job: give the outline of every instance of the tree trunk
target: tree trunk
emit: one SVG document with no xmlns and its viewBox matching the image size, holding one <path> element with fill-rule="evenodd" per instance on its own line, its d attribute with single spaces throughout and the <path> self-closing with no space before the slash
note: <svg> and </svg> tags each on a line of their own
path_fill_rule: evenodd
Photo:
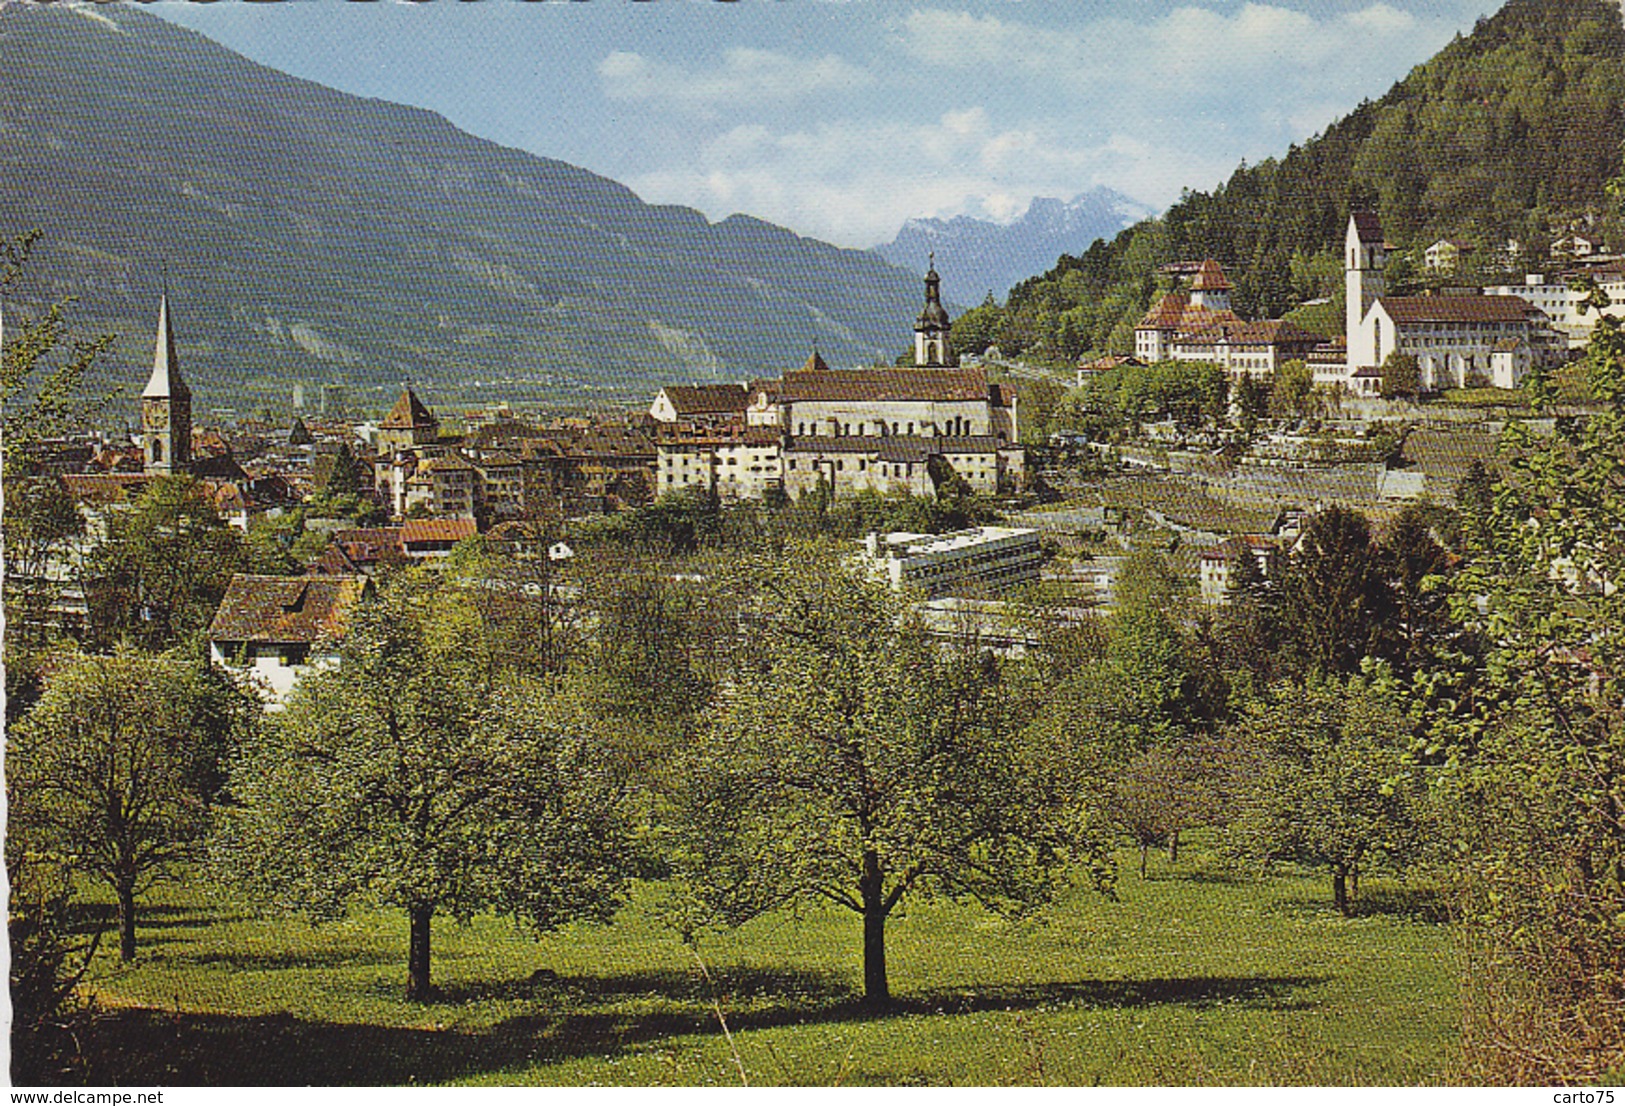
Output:
<svg viewBox="0 0 1625 1106">
<path fill-rule="evenodd" d="M 1139 873 L 1142 880 L 1146 879 L 1147 875 L 1148 857 L 1150 845 L 1146 842 L 1141 842 L 1140 849 L 1140 856 Z"/>
<path fill-rule="evenodd" d="M 883 1008 L 890 1004 L 885 951 L 885 936 L 886 908 L 884 892 L 884 882 L 877 855 L 872 851 L 866 851 L 863 858 L 863 873 L 860 886 L 863 908 L 864 934 L 864 977 L 865 983 L 864 1004 L 872 1008 Z"/>
<path fill-rule="evenodd" d="M 132 961 L 136 955 L 136 911 L 133 886 L 123 885 L 116 888 L 118 901 L 118 922 L 120 945 L 120 959 L 124 962 Z"/>
<path fill-rule="evenodd" d="M 1333 889 L 1334 903 L 1339 912 L 1346 917 L 1351 915 L 1351 907 L 1347 889 L 1347 870 L 1344 865 L 1338 864 L 1333 867 Z"/>
<path fill-rule="evenodd" d="M 431 962 L 431 925 L 433 910 L 432 906 L 413 906 L 410 910 L 409 974 L 407 992 L 408 1001 L 427 1002 L 433 997 L 430 968 Z"/>
<path fill-rule="evenodd" d="M 1179 844 L 1179 830 L 1176 829 L 1170 832 L 1168 839 L 1168 846 L 1169 860 L 1170 864 L 1177 864 L 1178 860 Z"/>
<path fill-rule="evenodd" d="M 1357 863 L 1350 866 L 1349 881 L 1349 897 L 1351 901 L 1358 899 L 1359 891 L 1359 868 Z"/>
</svg>

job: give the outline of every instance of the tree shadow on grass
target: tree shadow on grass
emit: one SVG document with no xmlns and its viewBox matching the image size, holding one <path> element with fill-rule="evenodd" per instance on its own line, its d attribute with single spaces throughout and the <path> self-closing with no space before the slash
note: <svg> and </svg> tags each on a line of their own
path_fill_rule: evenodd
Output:
<svg viewBox="0 0 1625 1106">
<path fill-rule="evenodd" d="M 557 1012 L 524 1013 L 479 1033 L 307 1021 L 285 1014 L 249 1017 L 136 1009 L 105 1012 L 84 1037 L 85 1066 L 76 1076 L 88 1085 L 147 1084 L 220 1085 L 403 1085 L 441 1082 L 591 1056 L 610 1056 L 655 1040 L 717 1033 L 708 987 L 679 972 L 655 972 L 625 976 L 542 979 L 541 987 L 564 1001 Z M 1299 976 L 1182 977 L 1136 980 L 1105 980 L 916 993 L 903 997 L 889 1009 L 877 1011 L 831 977 L 803 973 L 743 972 L 718 978 L 722 1005 L 735 1032 L 786 1025 L 873 1021 L 897 1017 L 1074 1007 L 1130 1007 L 1172 1004 L 1206 1007 L 1225 1003 L 1284 1010 L 1303 1005 L 1296 995 L 1325 981 Z M 14 1075 L 19 1083 L 62 1083 L 62 1076 L 28 1070 L 26 1056 L 14 1056 Z M 646 994 L 671 1000 L 670 1010 L 618 1010 L 614 1004 Z M 450 1002 L 498 995 L 475 988 L 447 994 Z"/>
<path fill-rule="evenodd" d="M 374 966 L 397 963 L 401 959 L 399 955 L 381 951 L 367 952 L 344 948 L 332 950 L 294 953 L 283 951 L 258 953 L 242 952 L 179 953 L 171 955 L 166 959 L 198 966 L 223 966 L 242 971 L 271 971 L 283 969 L 317 969 Z"/>
<path fill-rule="evenodd" d="M 1354 903 L 1355 916 L 1384 916 L 1399 917 L 1430 924 L 1447 924 L 1450 920 L 1448 901 L 1444 894 L 1435 889 L 1399 886 L 1365 890 Z"/>
<path fill-rule="evenodd" d="M 145 905 L 137 903 L 136 922 L 138 935 L 143 931 L 188 928 L 202 928 L 215 924 L 246 921 L 253 916 L 246 912 L 223 911 L 207 907 L 181 906 L 162 904 Z M 117 924 L 117 904 L 94 902 L 81 902 L 74 905 L 74 927 L 77 932 L 93 932 L 99 929 L 114 930 Z"/>
<path fill-rule="evenodd" d="M 1362 889 L 1360 895 L 1353 900 L 1349 919 L 1382 917 L 1399 918 L 1426 924 L 1442 925 L 1450 922 L 1448 899 L 1440 892 L 1432 889 L 1399 886 Z M 1277 899 L 1273 909 L 1287 916 L 1305 918 L 1341 918 L 1328 889 L 1324 896 L 1292 896 Z"/>
</svg>

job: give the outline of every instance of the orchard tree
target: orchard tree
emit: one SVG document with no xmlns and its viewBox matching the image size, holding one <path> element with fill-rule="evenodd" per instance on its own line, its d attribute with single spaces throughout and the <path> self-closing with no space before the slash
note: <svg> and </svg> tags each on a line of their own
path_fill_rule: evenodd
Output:
<svg viewBox="0 0 1625 1106">
<path fill-rule="evenodd" d="M 801 547 L 782 562 L 749 566 L 745 586 L 757 599 L 756 631 L 742 648 L 734 679 L 720 690 L 713 718 L 691 750 L 678 800 L 681 846 L 677 865 L 691 891 L 695 923 L 737 924 L 769 910 L 811 899 L 839 904 L 862 918 L 865 1002 L 880 1007 L 890 1002 L 885 939 L 886 921 L 905 900 L 936 894 L 972 899 L 995 911 L 1019 915 L 1049 901 L 1079 860 L 1104 873 L 1111 840 L 1104 832 L 1090 832 L 1072 801 L 1061 748 L 1027 745 L 1013 722 L 1015 706 L 1001 688 L 998 665 L 972 648 L 939 651 L 885 583 L 856 574 L 829 550 Z"/>
<path fill-rule="evenodd" d="M 1230 739 L 1245 751 L 1233 791 L 1236 808 L 1227 830 L 1230 846 L 1237 855 L 1261 865 L 1288 860 L 1327 869 L 1331 875 L 1334 904 L 1343 915 L 1351 915 L 1361 870 L 1378 861 L 1404 866 L 1416 853 L 1426 785 L 1408 755 L 1417 720 L 1390 671 L 1379 662 L 1367 665 L 1365 674 L 1344 681 L 1278 686 L 1273 695 L 1256 701 L 1231 729 Z"/>
<path fill-rule="evenodd" d="M 49 680 L 41 699 L 11 732 L 7 752 L 10 831 L 25 848 L 55 858 L 107 884 L 117 901 L 121 958 L 128 961 L 136 955 L 137 899 L 156 882 L 174 874 L 176 866 L 197 857 L 208 826 L 210 803 L 220 782 L 219 765 L 232 732 L 247 728 L 253 713 L 248 700 L 220 678 L 173 654 L 153 656 L 123 646 L 109 656 L 70 656 Z"/>
<path fill-rule="evenodd" d="M 90 339 L 72 338 L 65 314 L 69 299 L 53 303 L 37 318 L 17 313 L 14 302 L 7 313 L 4 345 L 0 349 L 0 478 L 3 482 L 4 510 L 0 512 L 0 535 L 4 548 L 4 664 L 8 694 L 7 716 L 11 717 L 38 692 L 39 664 L 50 637 L 50 610 L 76 567 L 71 551 L 84 532 L 84 520 L 56 475 L 42 471 L 43 442 L 84 427 L 106 399 L 92 391 L 97 359 L 115 344 L 113 334 Z M 39 232 L 33 231 L 13 237 L 0 236 L 0 302 L 20 284 Z"/>
<path fill-rule="evenodd" d="M 230 787 L 234 805 L 225 811 L 215 853 L 221 872 L 244 882 L 257 900 L 319 919 L 340 916 L 358 900 L 399 907 L 409 918 L 408 999 L 432 999 L 431 930 L 436 914 L 464 920 L 487 908 L 509 913 L 540 932 L 575 919 L 606 920 L 623 900 L 633 864 L 626 784 L 614 750 L 587 716 L 554 706 L 547 684 L 468 662 L 470 622 L 445 616 L 462 599 L 454 585 L 410 571 L 385 584 L 376 601 L 360 607 L 340 650 L 340 664 L 302 680 L 288 706 L 234 759 Z"/>
<path fill-rule="evenodd" d="M 1304 418 L 1310 414 L 1310 405 L 1314 381 L 1312 371 L 1303 359 L 1289 359 L 1281 364 L 1275 371 L 1272 378 L 1269 405 L 1270 414 L 1276 419 Z"/>
<path fill-rule="evenodd" d="M 97 639 L 106 643 L 126 639 L 149 649 L 167 648 L 206 630 L 234 573 L 242 571 L 246 561 L 241 535 L 221 520 L 203 484 L 188 475 L 155 478 L 129 511 L 114 514 L 109 521 L 107 539 L 92 553 L 87 570 L 87 592 L 92 626 Z"/>
<path fill-rule="evenodd" d="M 1380 394 L 1383 399 L 1402 398 L 1414 398 L 1420 393 L 1422 386 L 1418 359 L 1413 355 L 1395 350 L 1388 355 L 1381 367 Z"/>
<path fill-rule="evenodd" d="M 40 458 L 38 449 L 43 441 L 82 428 L 106 399 L 86 390 L 98 357 L 111 348 L 117 338 L 106 334 L 93 339 L 71 339 L 64 315 L 68 299 L 51 304 L 39 318 L 12 316 L 9 338 L 0 352 L 0 418 L 3 422 L 3 457 L 7 478 L 35 475 Z M 34 231 L 13 237 L 0 236 L 0 297 L 17 284 L 39 234 Z"/>
</svg>

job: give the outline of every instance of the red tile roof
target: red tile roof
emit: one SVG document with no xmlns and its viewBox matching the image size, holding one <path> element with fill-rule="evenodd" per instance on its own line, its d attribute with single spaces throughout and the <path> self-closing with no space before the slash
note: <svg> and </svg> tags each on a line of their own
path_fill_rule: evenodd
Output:
<svg viewBox="0 0 1625 1106">
<path fill-rule="evenodd" d="M 103 505 L 131 500 L 139 496 L 153 478 L 145 473 L 87 473 L 83 474 L 65 474 L 61 478 L 68 493 L 75 500 Z"/>
<path fill-rule="evenodd" d="M 401 530 L 401 541 L 405 544 L 430 541 L 460 541 L 476 533 L 477 527 L 473 519 L 417 519 L 404 521 Z"/>
<path fill-rule="evenodd" d="M 1182 292 L 1172 292 L 1164 295 L 1154 304 L 1140 322 L 1137 329 L 1172 329 L 1178 327 L 1180 319 L 1189 307 L 1189 295 Z"/>
<path fill-rule="evenodd" d="M 782 380 L 782 398 L 790 402 L 903 401 L 949 402 L 986 400 L 991 396 L 985 374 L 979 369 L 917 369 L 802 370 L 787 372 Z"/>
<path fill-rule="evenodd" d="M 332 638 L 344 635 L 351 609 L 362 597 L 369 581 L 359 576 L 319 576 L 285 577 L 237 574 L 233 577 L 209 628 L 210 640 L 225 642 L 309 643 L 323 637 Z"/>
<path fill-rule="evenodd" d="M 1220 263 L 1210 258 L 1203 261 L 1191 285 L 1192 291 L 1229 291 L 1234 287 L 1226 277 Z"/>
<path fill-rule="evenodd" d="M 379 425 L 385 429 L 406 429 L 437 424 L 435 417 L 418 399 L 410 388 L 406 388 L 385 418 Z"/>
<path fill-rule="evenodd" d="M 1143 362 L 1131 355 L 1105 355 L 1086 362 L 1081 357 L 1078 368 L 1085 371 L 1102 372 L 1128 365 L 1143 366 Z"/>
<path fill-rule="evenodd" d="M 346 558 L 359 565 L 374 564 L 384 554 L 392 552 L 397 554 L 401 553 L 402 533 L 400 526 L 374 528 L 337 530 L 331 536 L 332 543 L 341 548 Z"/>
<path fill-rule="evenodd" d="M 1437 296 L 1381 297 L 1378 301 L 1395 324 L 1460 323 L 1521 322 L 1544 314 L 1517 296 L 1470 295 L 1466 296 Z"/>
<path fill-rule="evenodd" d="M 662 390 L 678 415 L 713 414 L 741 412 L 746 409 L 748 398 L 747 388 L 738 384 L 683 385 L 668 385 Z"/>
</svg>

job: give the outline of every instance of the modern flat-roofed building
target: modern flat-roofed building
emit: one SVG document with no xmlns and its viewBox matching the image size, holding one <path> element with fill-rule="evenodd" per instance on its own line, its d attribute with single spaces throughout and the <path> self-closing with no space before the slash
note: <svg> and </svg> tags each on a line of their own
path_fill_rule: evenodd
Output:
<svg viewBox="0 0 1625 1106">
<path fill-rule="evenodd" d="M 895 589 L 914 588 L 932 597 L 953 592 L 982 594 L 1007 590 L 1039 579 L 1043 555 L 1037 529 L 985 526 L 937 535 L 896 532 L 883 535 L 874 531 L 864 541 L 864 557 L 873 571 L 884 575 Z"/>
</svg>

